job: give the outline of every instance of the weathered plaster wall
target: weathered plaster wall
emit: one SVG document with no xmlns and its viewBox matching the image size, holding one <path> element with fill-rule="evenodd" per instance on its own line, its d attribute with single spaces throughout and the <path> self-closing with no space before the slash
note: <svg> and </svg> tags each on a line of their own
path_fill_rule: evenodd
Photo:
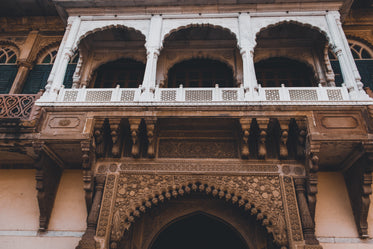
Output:
<svg viewBox="0 0 373 249">
<path fill-rule="evenodd" d="M 38 221 L 39 211 L 38 207 L 35 174 L 35 170 L 0 170 L 0 230 L 38 230 Z"/>
<path fill-rule="evenodd" d="M 316 234 L 322 243 L 324 249 L 337 249 L 354 248 L 358 249 L 373 248 L 373 242 L 371 239 L 365 240 L 360 240 L 358 234 L 354 219 L 352 210 L 347 190 L 342 173 L 334 172 L 321 172 L 319 175 L 319 180 L 315 221 L 316 223 Z M 369 224 L 369 233 L 372 238 L 373 236 L 373 208 L 371 204 L 368 220 Z M 373 198 L 371 195 L 371 200 L 373 203 Z"/>
<path fill-rule="evenodd" d="M 56 249 L 74 249 L 77 245 L 86 227 L 86 212 L 81 170 L 65 170 L 62 176 L 58 190 L 47 233 L 41 234 L 37 234 L 39 212 L 37 200 L 37 196 L 35 174 L 35 170 L 0 170 L 0 249 L 47 249 L 51 248 Z"/>
</svg>

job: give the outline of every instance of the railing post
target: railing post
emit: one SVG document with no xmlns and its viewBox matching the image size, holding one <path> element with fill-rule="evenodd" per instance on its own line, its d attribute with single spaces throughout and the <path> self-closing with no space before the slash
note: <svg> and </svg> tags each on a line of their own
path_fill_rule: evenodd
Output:
<svg viewBox="0 0 373 249">
<path fill-rule="evenodd" d="M 287 89 L 284 84 L 281 84 L 281 88 L 279 92 L 280 94 L 280 100 L 283 101 L 291 101 L 289 91 L 288 87 Z"/>
<path fill-rule="evenodd" d="M 184 97 L 185 89 L 184 91 L 183 86 L 181 83 L 178 89 L 177 88 L 176 97 L 176 101 L 185 101 L 185 95 Z"/>
<path fill-rule="evenodd" d="M 116 101 L 120 101 L 120 85 L 118 84 L 115 89 L 112 90 L 113 92 L 111 96 L 111 102 Z"/>
<path fill-rule="evenodd" d="M 318 99 L 324 101 L 328 101 L 329 99 L 327 93 L 327 88 L 323 87 L 320 83 L 318 86 L 317 93 L 318 91 Z"/>
<path fill-rule="evenodd" d="M 78 89 L 78 93 L 76 101 L 79 102 L 84 102 L 86 94 L 86 86 L 81 87 L 83 88 Z"/>
<path fill-rule="evenodd" d="M 213 97 L 212 101 L 222 101 L 222 93 L 221 89 L 220 89 L 218 84 L 215 84 L 215 88 L 213 90 Z"/>
</svg>

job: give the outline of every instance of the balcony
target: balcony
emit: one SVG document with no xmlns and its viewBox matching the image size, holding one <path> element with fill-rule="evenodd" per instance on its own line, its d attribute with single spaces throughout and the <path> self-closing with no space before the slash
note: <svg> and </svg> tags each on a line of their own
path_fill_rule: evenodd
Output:
<svg viewBox="0 0 373 249">
<path fill-rule="evenodd" d="M 121 88 L 118 86 L 115 88 L 92 88 L 66 89 L 62 88 L 59 93 L 56 101 L 50 101 L 46 99 L 42 99 L 38 101 L 38 105 L 43 106 L 139 106 L 161 106 L 176 105 L 180 106 L 187 105 L 269 105 L 337 105 L 360 104 L 371 104 L 371 102 L 366 100 L 357 101 L 351 100 L 346 86 L 338 87 L 286 87 L 282 85 L 281 87 L 268 87 L 264 88 L 260 87 L 254 93 L 246 92 L 243 87 L 220 88 L 217 84 L 215 88 L 185 88 L 181 86 L 178 88 L 156 88 L 153 97 L 145 99 L 142 95 L 142 88 Z"/>
</svg>

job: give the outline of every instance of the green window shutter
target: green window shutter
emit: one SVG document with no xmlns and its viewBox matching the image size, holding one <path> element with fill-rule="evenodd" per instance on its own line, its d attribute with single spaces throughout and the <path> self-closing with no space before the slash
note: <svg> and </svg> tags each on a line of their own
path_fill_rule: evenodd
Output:
<svg viewBox="0 0 373 249">
<path fill-rule="evenodd" d="M 357 66 L 359 72 L 361 76 L 361 80 L 364 84 L 364 86 L 366 86 L 373 90 L 373 60 L 356 60 L 355 62 Z"/>
<path fill-rule="evenodd" d="M 342 73 L 341 75 L 341 70 L 340 66 L 339 61 L 330 61 L 333 71 L 335 75 L 335 82 L 336 86 L 341 86 L 341 85 L 343 82 Z"/>
<path fill-rule="evenodd" d="M 0 94 L 5 94 L 9 93 L 15 77 L 17 73 L 18 69 L 17 65 L 1 65 L 0 68 Z"/>
<path fill-rule="evenodd" d="M 75 71 L 77 64 L 68 64 L 64 80 L 64 81 L 63 85 L 64 83 L 65 88 L 70 88 L 72 87 L 73 79 L 73 75 Z"/>
<path fill-rule="evenodd" d="M 33 69 L 29 74 L 23 90 L 23 93 L 30 94 L 35 94 L 41 90 L 39 89 L 44 89 L 47 83 L 48 78 L 51 70 L 52 69 L 52 65 L 35 65 Z"/>
</svg>

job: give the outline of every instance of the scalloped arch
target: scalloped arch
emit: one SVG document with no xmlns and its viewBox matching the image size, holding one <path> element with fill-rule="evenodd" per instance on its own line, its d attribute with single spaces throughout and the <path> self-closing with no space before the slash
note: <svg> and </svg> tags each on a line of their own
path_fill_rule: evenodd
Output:
<svg viewBox="0 0 373 249">
<path fill-rule="evenodd" d="M 258 35 L 263 31 L 280 25 L 285 24 L 295 24 L 300 26 L 303 27 L 318 31 L 318 32 L 324 36 L 330 46 L 332 44 L 331 40 L 326 30 L 323 29 L 318 26 L 315 26 L 309 23 L 293 19 L 289 18 L 291 19 L 289 19 L 278 21 L 277 20 L 272 23 L 269 24 L 264 27 L 262 27 L 258 30 L 255 30 L 255 42 L 256 42 Z M 256 43 L 255 46 L 257 45 Z"/>
<path fill-rule="evenodd" d="M 111 248 L 115 249 L 127 230 L 131 227 L 131 224 L 145 212 L 155 206 L 160 202 L 164 202 L 167 199 L 175 199 L 191 193 L 199 191 L 215 198 L 219 198 L 224 200 L 232 205 L 243 209 L 256 217 L 273 237 L 275 241 L 278 245 L 285 245 L 289 242 L 287 240 L 285 220 L 283 212 L 283 208 L 278 206 L 279 204 L 274 204 L 274 200 L 269 200 L 263 197 L 259 197 L 257 193 L 250 193 L 243 187 L 238 187 L 239 183 L 233 182 L 233 177 L 226 180 L 230 180 L 224 184 L 217 179 L 202 180 L 197 178 L 193 179 L 187 179 L 181 184 L 176 184 L 168 183 L 167 186 L 163 184 L 158 184 L 156 188 L 145 187 L 148 190 L 140 189 L 136 191 L 126 188 L 130 199 L 126 201 L 128 205 L 114 211 L 111 233 Z M 244 182 L 254 178 L 240 179 Z M 279 176 L 273 176 L 270 180 L 274 179 Z"/>
<path fill-rule="evenodd" d="M 58 41 L 51 43 L 47 45 L 40 49 L 35 58 L 36 62 L 39 63 L 40 63 L 42 58 L 47 55 L 50 51 L 55 50 L 57 50 L 58 51 L 60 43 L 61 42 Z"/>
<path fill-rule="evenodd" d="M 163 48 L 164 41 L 173 33 L 177 32 L 184 29 L 196 27 L 208 27 L 216 29 L 220 29 L 220 30 L 229 32 L 229 34 L 233 35 L 233 36 L 237 42 L 238 40 L 238 34 L 235 30 L 234 32 L 229 25 L 224 26 L 220 24 L 215 24 L 211 22 L 206 22 L 202 20 L 193 20 L 195 21 L 185 25 L 180 25 L 176 27 L 170 28 L 169 29 L 162 32 L 161 49 Z"/>
<path fill-rule="evenodd" d="M 72 50 L 75 52 L 77 48 L 78 50 L 79 45 L 83 39 L 87 38 L 88 36 L 98 32 L 107 30 L 112 29 L 126 29 L 130 31 L 133 31 L 137 33 L 141 34 L 144 40 L 144 45 L 145 47 L 146 36 L 142 31 L 134 28 L 135 27 L 131 27 L 121 24 L 113 24 L 111 25 L 104 25 L 100 27 L 97 27 L 91 30 L 87 31 L 79 36 L 79 37 L 76 41 L 75 45 Z"/>
</svg>

